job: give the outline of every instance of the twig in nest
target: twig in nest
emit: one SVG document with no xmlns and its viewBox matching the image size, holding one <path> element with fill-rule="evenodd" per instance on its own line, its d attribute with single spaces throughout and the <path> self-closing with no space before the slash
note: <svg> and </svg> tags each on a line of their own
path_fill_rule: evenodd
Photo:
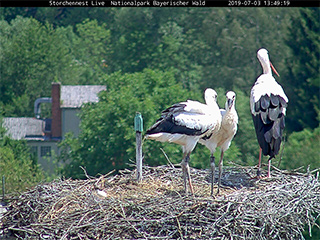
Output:
<svg viewBox="0 0 320 240">
<path fill-rule="evenodd" d="M 174 168 L 174 166 L 165 152 L 161 147 L 160 149 L 164 155 L 168 162 L 171 167 Z"/>
<path fill-rule="evenodd" d="M 84 172 L 85 175 L 87 179 L 92 179 L 92 177 L 90 177 L 87 173 L 85 168 L 81 166 L 80 167 Z"/>
</svg>

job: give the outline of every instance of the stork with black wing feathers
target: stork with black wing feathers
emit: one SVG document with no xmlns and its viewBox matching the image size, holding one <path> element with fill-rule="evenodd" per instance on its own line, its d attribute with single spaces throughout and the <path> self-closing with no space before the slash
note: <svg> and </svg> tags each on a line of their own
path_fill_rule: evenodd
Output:
<svg viewBox="0 0 320 240">
<path fill-rule="evenodd" d="M 175 104 L 162 112 L 161 116 L 151 128 L 147 130 L 145 138 L 163 142 L 172 142 L 182 146 L 183 154 L 183 159 L 181 163 L 183 174 L 185 192 L 187 193 L 187 180 L 189 183 L 190 190 L 193 195 L 193 187 L 191 181 L 189 163 L 190 155 L 200 138 L 206 135 L 219 131 L 221 123 L 221 116 L 219 108 L 217 104 L 217 94 L 213 89 L 209 88 L 205 90 L 204 96 L 206 104 L 195 101 L 189 100 Z"/>
<path fill-rule="evenodd" d="M 279 76 L 269 59 L 268 51 L 263 48 L 257 51 L 257 57 L 259 60 L 263 69 L 263 73 L 257 79 L 251 90 L 250 103 L 251 111 L 252 115 L 257 138 L 260 146 L 258 170 L 256 175 L 259 179 L 261 172 L 260 173 L 261 161 L 261 153 L 266 156 L 269 155 L 268 166 L 268 174 L 267 176 L 269 179 L 270 175 L 271 159 L 275 157 L 279 152 L 282 139 L 283 131 L 285 127 L 285 119 L 286 109 L 288 102 L 288 98 L 281 87 L 272 75 L 271 69 Z"/>
</svg>

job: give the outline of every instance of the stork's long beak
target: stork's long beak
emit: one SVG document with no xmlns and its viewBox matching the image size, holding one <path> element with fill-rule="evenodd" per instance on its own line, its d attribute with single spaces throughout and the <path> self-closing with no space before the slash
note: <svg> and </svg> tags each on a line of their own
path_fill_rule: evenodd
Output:
<svg viewBox="0 0 320 240">
<path fill-rule="evenodd" d="M 233 102 L 233 100 L 231 99 L 229 99 L 227 100 L 228 108 L 231 109 Z"/>
<path fill-rule="evenodd" d="M 279 77 L 280 77 L 280 76 L 277 71 L 272 64 L 270 60 L 269 62 L 271 67 L 275 74 Z"/>
</svg>

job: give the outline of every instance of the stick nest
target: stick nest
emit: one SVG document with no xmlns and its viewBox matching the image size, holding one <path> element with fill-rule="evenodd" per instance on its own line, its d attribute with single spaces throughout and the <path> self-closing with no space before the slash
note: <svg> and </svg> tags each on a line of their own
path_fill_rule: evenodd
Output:
<svg viewBox="0 0 320 240">
<path fill-rule="evenodd" d="M 209 170 L 190 169 L 195 192 L 194 196 L 186 195 L 183 190 L 183 186 L 181 169 L 173 166 L 145 167 L 143 169 L 143 180 L 139 183 L 135 181 L 136 171 L 125 170 L 116 176 L 104 175 L 98 178 L 90 178 L 86 180 L 58 180 L 45 184 L 40 185 L 20 195 L 17 200 L 12 200 L 8 206 L 8 211 L 2 217 L 0 221 L 0 238 L 31 239 L 298 239 L 303 238 L 302 233 L 307 225 L 310 231 L 320 213 L 320 185 L 318 179 L 319 171 L 314 174 L 305 174 L 281 171 L 276 169 L 272 171 L 272 178 L 267 180 L 252 180 L 256 170 L 252 168 L 225 167 L 222 180 L 223 187 L 218 196 L 210 197 Z"/>
</svg>

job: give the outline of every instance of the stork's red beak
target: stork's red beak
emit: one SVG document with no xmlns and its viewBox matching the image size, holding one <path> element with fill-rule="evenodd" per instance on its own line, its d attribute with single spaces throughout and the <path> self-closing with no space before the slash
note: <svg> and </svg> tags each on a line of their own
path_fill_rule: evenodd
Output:
<svg viewBox="0 0 320 240">
<path fill-rule="evenodd" d="M 270 65 L 275 74 L 279 77 L 280 77 L 280 76 L 277 71 L 272 64 L 270 60 L 269 63 L 270 61 Z"/>
</svg>

